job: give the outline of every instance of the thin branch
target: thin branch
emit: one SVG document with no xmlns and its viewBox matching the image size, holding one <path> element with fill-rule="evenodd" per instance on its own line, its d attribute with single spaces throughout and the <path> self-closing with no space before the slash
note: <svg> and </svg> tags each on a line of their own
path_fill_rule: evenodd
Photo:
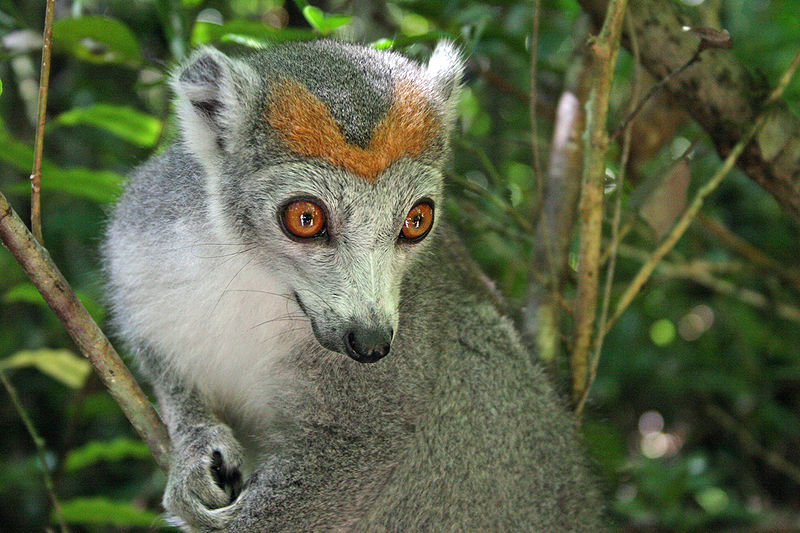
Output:
<svg viewBox="0 0 800 533">
<path fill-rule="evenodd" d="M 170 444 L 166 428 L 141 389 L 104 334 L 94 322 L 42 245 L 35 239 L 10 205 L 4 195 L 0 192 L 0 239 L 16 259 L 36 287 L 64 325 L 67 331 L 81 351 L 89 360 L 101 379 L 143 440 L 161 468 L 167 471 Z"/>
<path fill-rule="evenodd" d="M 605 157 L 608 145 L 608 135 L 606 128 L 610 89 L 619 46 L 619 41 L 628 0 L 610 0 L 602 29 L 590 48 L 592 55 L 591 67 L 593 87 L 587 106 L 587 122 L 584 137 L 584 167 L 580 205 L 580 219 L 581 223 L 579 253 L 578 280 L 576 302 L 574 342 L 573 351 L 570 358 L 572 379 L 572 398 L 576 406 L 586 390 L 589 370 L 589 349 L 596 315 L 603 208 L 603 184 L 605 176 Z"/>
<path fill-rule="evenodd" d="M 606 333 L 630 304 L 649 278 L 659 261 L 673 248 L 702 208 L 705 198 L 714 192 L 733 167 L 745 148 L 766 122 L 772 105 L 779 100 L 800 65 L 800 49 L 765 102 L 764 110 L 746 134 L 739 140 L 723 163 L 708 182 L 698 190 L 692 201 L 670 232 L 637 273 L 621 297 L 613 314 L 606 327 Z"/>
<path fill-rule="evenodd" d="M 491 186 L 496 187 L 505 182 L 497 168 L 494 164 L 491 159 L 483 148 L 462 138 L 458 138 L 455 142 L 459 147 L 471 152 L 479 159 L 487 174 Z"/>
<path fill-rule="evenodd" d="M 584 104 L 587 98 L 589 84 L 588 57 L 584 43 L 588 34 L 588 17 L 583 17 L 577 25 L 576 48 L 567 71 L 565 87 L 559 99 L 555 116 L 547 171 L 543 178 L 542 195 L 530 219 L 536 222 L 530 268 L 530 281 L 523 321 L 523 334 L 526 340 L 537 347 L 536 352 L 541 360 L 552 365 L 557 359 L 565 342 L 561 326 L 562 318 L 563 290 L 570 247 L 573 238 L 583 165 L 582 134 L 585 128 Z"/>
<path fill-rule="evenodd" d="M 449 180 L 459 185 L 465 189 L 477 194 L 484 198 L 511 217 L 518 226 L 527 233 L 532 234 L 534 229 L 531 223 L 527 220 L 508 203 L 494 194 L 488 189 L 479 184 L 467 179 L 461 177 L 453 173 L 447 172 L 446 176 Z"/>
<path fill-rule="evenodd" d="M 4 372 L 0 371 L 0 380 L 8 393 L 16 410 L 34 443 L 41 464 L 43 480 L 47 494 L 51 501 L 56 519 L 62 533 L 69 533 L 69 530 L 64 519 L 60 503 L 57 497 L 54 484 L 49 469 L 46 458 L 46 451 L 44 439 L 40 436 L 26 410 L 20 400 L 16 389 Z"/>
<path fill-rule="evenodd" d="M 620 241 L 620 226 L 622 215 L 622 199 L 627 167 L 630 156 L 632 135 L 632 121 L 634 117 L 635 103 L 638 97 L 640 84 L 642 79 L 640 63 L 640 53 L 638 44 L 632 31 L 631 18 L 629 14 L 626 18 L 627 29 L 633 40 L 632 46 L 634 59 L 630 99 L 630 106 L 632 119 L 628 121 L 625 128 L 622 152 L 616 186 L 616 195 L 612 223 L 611 245 L 609 249 L 609 261 L 606 271 L 606 276 L 593 354 L 591 358 L 589 373 L 585 388 L 576 407 L 576 416 L 581 417 L 590 390 L 596 376 L 603 344 L 605 325 L 607 320 L 616 263 L 617 246 Z"/>
<path fill-rule="evenodd" d="M 778 317 L 791 321 L 800 323 L 800 308 L 781 302 L 775 302 L 763 294 L 748 288 L 738 286 L 732 282 L 715 277 L 711 273 L 720 272 L 736 272 L 742 270 L 743 265 L 738 263 L 722 263 L 697 260 L 682 264 L 677 264 L 661 260 L 657 266 L 655 273 L 669 278 L 684 279 L 691 281 L 725 296 L 735 298 L 746 304 L 762 310 L 774 312 Z M 647 252 L 624 245 L 620 245 L 620 255 L 645 263 L 649 256 Z"/>
<path fill-rule="evenodd" d="M 610 259 L 612 251 L 616 251 L 622 242 L 633 229 L 634 225 L 633 219 L 631 217 L 625 224 L 621 226 L 617 234 L 607 246 L 604 250 L 600 258 L 600 262 L 601 266 L 606 264 Z"/>
<path fill-rule="evenodd" d="M 543 183 L 543 176 L 538 144 L 539 137 L 537 115 L 536 109 L 538 92 L 537 89 L 537 72 L 539 29 L 541 6 L 541 0 L 533 0 L 533 18 L 531 38 L 529 43 L 531 56 L 530 61 L 530 101 L 529 108 L 531 128 L 531 145 L 533 156 L 535 178 L 538 190 L 538 202 L 541 202 Z"/>
<path fill-rule="evenodd" d="M 777 452 L 768 449 L 758 442 L 756 438 L 742 427 L 735 418 L 717 406 L 710 405 L 706 409 L 706 413 L 727 430 L 735 435 L 739 441 L 748 453 L 762 460 L 778 472 L 782 473 L 795 483 L 800 484 L 800 466 L 793 464 Z"/>
<path fill-rule="evenodd" d="M 43 38 L 38 101 L 38 112 L 34 148 L 34 156 L 32 172 L 30 177 L 31 183 L 31 225 L 32 231 L 39 243 L 43 243 L 41 220 L 41 173 L 43 154 L 44 133 L 46 117 L 46 112 L 50 72 L 52 41 L 52 33 L 54 14 L 54 6 L 55 0 L 47 0 Z"/>
<path fill-rule="evenodd" d="M 725 245 L 758 267 L 772 271 L 785 280 L 791 283 L 796 290 L 800 291 L 800 271 L 788 267 L 782 264 L 732 231 L 720 222 L 700 213 L 698 216 L 698 220 L 702 226 Z"/>
<path fill-rule="evenodd" d="M 678 76 L 699 59 L 700 55 L 704 48 L 698 46 L 697 50 L 691 58 L 677 69 L 661 79 L 651 87 L 647 94 L 641 98 L 635 108 L 633 108 L 613 132 L 611 136 L 612 140 L 617 138 L 639 114 L 642 110 L 647 102 L 651 100 L 660 90 L 664 88 L 669 81 Z M 628 31 L 632 44 L 635 37 L 635 33 L 631 27 Z M 640 59 L 637 59 L 637 65 L 640 65 Z M 638 57 L 639 53 L 635 52 Z"/>
</svg>

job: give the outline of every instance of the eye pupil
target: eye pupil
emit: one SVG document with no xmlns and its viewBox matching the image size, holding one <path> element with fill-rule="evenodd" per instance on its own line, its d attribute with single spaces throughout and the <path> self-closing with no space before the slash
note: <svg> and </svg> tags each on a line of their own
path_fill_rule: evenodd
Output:
<svg viewBox="0 0 800 533">
<path fill-rule="evenodd" d="M 313 214 L 312 214 L 308 212 L 305 212 L 300 215 L 300 224 L 305 227 L 312 225 L 314 219 Z"/>
</svg>

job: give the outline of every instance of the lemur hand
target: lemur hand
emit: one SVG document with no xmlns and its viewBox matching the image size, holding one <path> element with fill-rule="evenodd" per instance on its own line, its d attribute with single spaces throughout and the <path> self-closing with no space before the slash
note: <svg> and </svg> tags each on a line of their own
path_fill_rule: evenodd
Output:
<svg viewBox="0 0 800 533">
<path fill-rule="evenodd" d="M 163 503 L 168 512 L 178 517 L 194 528 L 204 531 L 212 531 L 224 528 L 234 513 L 236 505 L 230 505 L 235 501 L 241 490 L 242 480 L 240 469 L 243 457 L 242 447 L 234 437 L 229 427 L 222 424 L 210 426 L 195 426 L 176 443 L 174 447 Z"/>
</svg>

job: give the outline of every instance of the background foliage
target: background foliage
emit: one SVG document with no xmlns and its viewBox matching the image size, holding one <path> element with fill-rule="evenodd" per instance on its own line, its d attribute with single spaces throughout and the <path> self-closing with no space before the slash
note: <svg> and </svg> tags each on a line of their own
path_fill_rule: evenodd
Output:
<svg viewBox="0 0 800 533">
<path fill-rule="evenodd" d="M 456 38 L 470 58 L 460 113 L 447 211 L 466 237 L 472 252 L 518 311 L 524 305 L 528 285 L 533 213 L 540 200 L 532 160 L 528 109 L 532 3 L 520 1 L 386 1 L 284 2 L 280 0 L 79 0 L 57 3 L 53 61 L 44 168 L 44 237 L 49 250 L 96 320 L 105 318 L 97 250 L 106 208 L 119 192 L 125 173 L 175 136 L 166 81 L 170 68 L 193 47 L 208 42 L 233 53 L 279 41 L 333 35 L 397 48 L 414 57 L 425 58 L 437 38 Z M 695 223 L 666 261 L 673 266 L 699 268 L 727 286 L 696 283 L 663 268 L 606 338 L 600 368 L 583 424 L 587 445 L 608 498 L 610 515 L 620 531 L 800 531 L 800 317 L 778 312 L 778 305 L 799 306 L 796 260 L 800 253 L 799 229 L 764 191 L 736 170 L 703 210 L 710 222 Z M 164 479 L 116 406 L 81 360 L 69 355 L 74 346 L 8 253 L 0 248 L 0 370 L 9 375 L 46 444 L 46 455 L 67 520 L 74 531 L 169 531 L 157 516 Z M 654 248 L 659 227 L 647 209 L 663 216 L 714 171 L 720 161 L 705 133 L 690 121 L 682 121 L 671 138 L 637 166 L 623 190 L 617 190 L 613 178 L 619 171 L 619 147 L 613 144 L 608 159 L 608 199 L 622 193 L 631 230 L 620 253 L 616 293 L 639 267 L 642 251 Z M 0 186 L 21 214 L 27 212 L 44 0 L 0 0 L 0 121 Z M 773 81 L 785 67 L 800 42 L 800 15 L 795 0 L 684 0 L 696 20 L 731 31 L 736 57 Z M 4 531 L 41 531 L 50 524 L 51 512 L 34 447 L 10 401 L 0 400 L 0 520 Z M 538 50 L 538 148 L 546 162 L 556 103 L 576 54 L 586 40 L 588 24 L 575 0 L 543 0 Z M 632 70 L 631 56 L 622 51 L 612 94 L 611 126 L 625 117 Z M 708 229 L 719 222 L 775 260 L 768 268 L 749 261 Z M 677 165 L 682 165 L 687 187 L 668 188 Z M 797 112 L 800 84 L 795 81 L 785 96 Z M 565 383 L 565 370 L 555 367 L 555 379 Z M 755 306 L 751 292 L 763 297 Z M 691 145 L 690 158 L 679 158 Z"/>
</svg>

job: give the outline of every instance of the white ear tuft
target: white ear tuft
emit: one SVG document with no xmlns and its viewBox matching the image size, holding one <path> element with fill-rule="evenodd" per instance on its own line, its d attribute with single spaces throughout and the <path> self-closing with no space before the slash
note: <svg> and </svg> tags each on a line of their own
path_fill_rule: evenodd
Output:
<svg viewBox="0 0 800 533">
<path fill-rule="evenodd" d="M 444 40 L 438 42 L 428 63 L 427 67 L 427 71 L 445 99 L 449 100 L 457 94 L 463 74 L 464 68 L 464 61 L 461 52 L 452 41 Z"/>
</svg>

